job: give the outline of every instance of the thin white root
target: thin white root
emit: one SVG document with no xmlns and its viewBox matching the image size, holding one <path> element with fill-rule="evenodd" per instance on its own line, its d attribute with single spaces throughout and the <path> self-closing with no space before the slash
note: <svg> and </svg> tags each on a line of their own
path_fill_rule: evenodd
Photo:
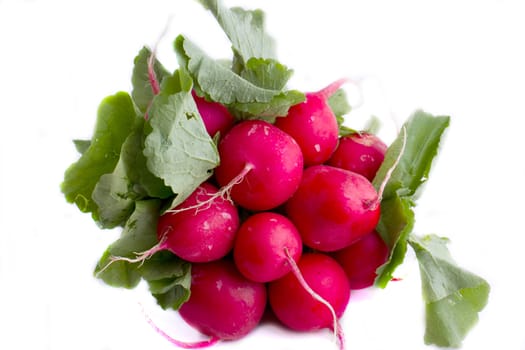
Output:
<svg viewBox="0 0 525 350">
<path fill-rule="evenodd" d="M 297 264 L 291 255 L 287 247 L 284 247 L 284 251 L 288 262 L 291 266 L 292 272 L 297 279 L 300 284 L 313 298 L 321 303 L 327 307 L 331 314 L 333 319 L 333 323 L 332 328 L 335 343 L 339 342 L 340 350 L 344 350 L 344 343 L 343 338 L 341 333 L 342 331 L 335 311 L 331 304 L 312 289 L 308 284 L 304 278 Z"/>
<path fill-rule="evenodd" d="M 143 314 L 145 318 L 148 323 L 153 329 L 167 340 L 174 345 L 184 349 L 199 349 L 208 347 L 213 345 L 220 341 L 220 339 L 216 337 L 211 337 L 207 340 L 194 342 L 186 342 L 175 339 L 169 335 L 157 325 L 154 322 L 148 315 L 145 311 L 143 305 L 139 302 L 140 307 Z"/>
<path fill-rule="evenodd" d="M 237 175 L 226 185 L 222 187 L 219 191 L 214 194 L 209 196 L 206 200 L 200 201 L 196 204 L 191 206 L 187 206 L 179 209 L 176 208 L 165 211 L 167 212 L 176 214 L 182 212 L 190 210 L 196 210 L 196 212 L 206 209 L 210 207 L 214 201 L 220 198 L 233 204 L 233 201 L 231 197 L 231 191 L 234 186 L 240 184 L 248 173 L 256 167 L 251 163 L 247 163 L 244 167 L 242 171 Z"/>
<path fill-rule="evenodd" d="M 148 259 L 158 252 L 165 249 L 165 243 L 168 235 L 164 234 L 159 242 L 151 248 L 145 251 L 141 252 L 133 252 L 136 256 L 135 258 L 131 258 L 120 256 L 113 256 L 113 255 L 109 257 L 109 261 L 101 270 L 97 272 L 95 276 L 97 277 L 109 267 L 112 263 L 119 261 L 125 261 L 129 263 L 140 263 L 139 266 L 141 266 Z"/>
</svg>

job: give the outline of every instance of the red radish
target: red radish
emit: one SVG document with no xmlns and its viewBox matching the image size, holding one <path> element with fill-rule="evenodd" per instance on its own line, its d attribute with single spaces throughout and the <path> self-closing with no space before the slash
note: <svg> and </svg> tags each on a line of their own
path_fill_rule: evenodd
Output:
<svg viewBox="0 0 525 350">
<path fill-rule="evenodd" d="M 387 148 L 387 146 L 380 138 L 373 134 L 362 132 L 364 133 L 354 133 L 340 138 L 338 146 L 326 164 L 358 173 L 364 176 L 371 181 L 373 180 L 384 159 Z"/>
<path fill-rule="evenodd" d="M 193 264 L 192 269 L 191 295 L 188 301 L 183 304 L 179 310 L 181 317 L 190 325 L 202 333 L 211 337 L 226 340 L 238 339 L 246 335 L 258 325 L 265 311 L 267 299 L 266 288 L 264 284 L 248 280 L 237 271 L 233 262 L 223 259 L 218 261 L 202 264 Z"/>
<path fill-rule="evenodd" d="M 183 209 L 193 207 L 213 197 L 218 192 L 217 188 L 209 183 L 203 183 L 177 208 L 181 211 L 172 213 L 168 212 L 162 215 L 159 219 L 157 229 L 159 240 L 166 236 L 164 247 L 188 262 L 208 262 L 222 258 L 231 251 L 236 233 L 239 226 L 239 218 L 237 208 L 230 202 L 219 197 L 210 202 L 206 206 L 188 210 Z"/>
<path fill-rule="evenodd" d="M 226 107 L 216 102 L 208 101 L 204 98 L 199 96 L 192 90 L 192 94 L 207 131 L 210 136 L 213 137 L 219 132 L 222 138 L 234 124 L 235 120 Z"/>
<path fill-rule="evenodd" d="M 337 120 L 332 110 L 327 102 L 328 98 L 347 80 L 342 79 L 337 81 L 317 92 L 306 93 L 306 99 L 304 102 L 291 107 L 288 112 L 287 116 L 277 118 L 275 124 L 279 128 L 292 136 L 300 146 L 304 156 L 304 162 L 306 166 L 324 163 L 331 155 L 337 146 L 339 130 Z"/>
<path fill-rule="evenodd" d="M 299 146 L 293 138 L 270 123 L 260 120 L 248 120 L 236 124 L 224 137 L 219 144 L 218 149 L 221 161 L 220 165 L 215 169 L 215 175 L 218 182 L 223 187 L 221 191 L 230 192 L 232 200 L 247 210 L 258 211 L 270 210 L 284 203 L 295 192 L 301 180 L 303 169 L 303 156 Z"/>
<path fill-rule="evenodd" d="M 137 258 L 112 257 L 111 262 L 122 260 L 133 263 L 142 262 L 158 252 L 164 250 L 168 250 L 187 262 L 207 262 L 217 260 L 228 254 L 233 247 L 235 234 L 239 226 L 239 217 L 237 208 L 230 202 L 217 195 L 218 191 L 216 187 L 209 183 L 205 182 L 198 187 L 191 195 L 172 212 L 167 212 L 160 216 L 157 226 L 157 232 L 159 243 L 148 250 L 138 254 Z"/>
<path fill-rule="evenodd" d="M 279 278 L 291 271 L 291 269 L 285 249 L 286 248 L 291 257 L 297 262 L 301 256 L 302 250 L 302 243 L 301 238 L 297 230 L 291 221 L 283 215 L 270 212 L 255 213 L 242 223 L 237 233 L 234 246 L 233 253 L 235 263 L 239 271 L 246 277 L 251 280 L 259 282 L 268 282 Z"/>
<path fill-rule="evenodd" d="M 301 235 L 304 245 L 320 251 L 329 252 L 343 249 L 372 231 L 377 225 L 380 214 L 379 198 L 378 194 L 370 182 L 363 176 L 350 171 L 325 165 L 317 165 L 306 168 L 299 188 L 286 204 L 286 213 L 298 229 Z"/>
<path fill-rule="evenodd" d="M 334 315 L 336 320 L 342 316 L 350 299 L 350 285 L 343 269 L 334 259 L 325 254 L 319 253 L 307 253 L 302 255 L 297 265 L 305 282 L 317 295 L 328 303 L 330 308 L 318 299 L 313 297 L 311 292 L 307 290 L 294 273 L 290 273 L 279 279 L 268 284 L 268 299 L 272 310 L 277 318 L 286 326 L 293 330 L 300 331 L 311 331 L 326 328 L 334 329 Z M 340 331 L 336 328 L 333 332 Z"/>
<path fill-rule="evenodd" d="M 389 250 L 386 244 L 378 233 L 375 230 L 370 233 L 348 247 L 334 253 L 333 257 L 338 261 L 345 271 L 349 279 L 350 285 L 352 289 L 362 289 L 373 285 L 377 275 L 376 270 L 387 261 L 389 254 Z"/>
</svg>

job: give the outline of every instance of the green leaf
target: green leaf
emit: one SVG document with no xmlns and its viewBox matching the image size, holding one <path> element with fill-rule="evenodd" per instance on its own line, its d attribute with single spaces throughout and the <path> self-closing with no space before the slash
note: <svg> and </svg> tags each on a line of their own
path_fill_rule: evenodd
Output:
<svg viewBox="0 0 525 350">
<path fill-rule="evenodd" d="M 348 102 L 346 92 L 342 89 L 337 89 L 328 99 L 328 104 L 336 117 L 339 128 L 339 136 L 346 136 L 357 132 L 357 131 L 344 125 L 345 121 L 345 115 L 351 111 L 351 107 Z"/>
<path fill-rule="evenodd" d="M 139 269 L 140 274 L 148 283 L 150 291 L 157 301 L 160 306 L 165 309 L 170 308 L 177 310 L 184 302 L 188 300 L 190 294 L 191 274 L 191 264 L 180 259 L 170 252 L 162 251 L 155 254 L 142 265 Z"/>
<path fill-rule="evenodd" d="M 124 165 L 126 177 L 129 181 L 130 192 L 131 198 L 148 198 L 146 197 L 165 199 L 173 196 L 171 188 L 165 185 L 162 179 L 152 174 L 147 167 L 147 159 L 143 152 L 145 135 L 145 127 L 144 120 L 142 119 L 134 132 L 129 135 L 128 139 L 123 147 L 121 154 L 121 159 Z"/>
<path fill-rule="evenodd" d="M 139 270 L 143 278 L 148 281 L 162 280 L 181 277 L 187 273 L 191 264 L 179 258 L 169 251 L 161 251 L 156 253 L 152 256 L 139 267 Z"/>
<path fill-rule="evenodd" d="M 333 112 L 336 117 L 340 118 L 347 114 L 351 111 L 351 107 L 347 99 L 346 93 L 344 89 L 338 89 L 328 98 L 328 103 Z M 339 121 L 343 121 L 345 119 L 339 119 Z"/>
<path fill-rule="evenodd" d="M 410 199 L 397 196 L 381 202 L 381 217 L 376 229 L 386 243 L 389 248 L 390 253 L 388 261 L 376 270 L 377 276 L 375 281 L 376 287 L 385 288 L 389 281 L 393 278 L 393 274 L 397 267 L 403 263 L 407 248 L 407 239 L 413 228 L 414 224 L 414 211 L 411 209 L 412 205 Z"/>
<path fill-rule="evenodd" d="M 133 288 L 139 283 L 141 275 L 138 269 L 138 263 L 130 263 L 126 261 L 116 261 L 110 264 L 110 260 L 111 256 L 120 257 L 134 258 L 136 253 L 145 251 L 157 244 L 157 234 L 156 230 L 158 218 L 160 213 L 160 201 L 155 199 L 150 200 L 136 201 L 134 211 L 127 221 L 120 238 L 109 246 L 100 259 L 94 271 L 96 277 L 100 278 L 107 284 L 114 287 Z"/>
<path fill-rule="evenodd" d="M 271 59 L 250 58 L 247 63 L 245 69 L 240 72 L 241 77 L 259 87 L 272 90 L 283 90 L 286 86 L 287 82 L 291 78 L 293 71 L 275 60 Z"/>
<path fill-rule="evenodd" d="M 113 173 L 102 175 L 93 192 L 92 199 L 97 204 L 99 213 L 98 224 L 103 228 L 112 228 L 124 225 L 134 209 L 135 201 L 130 194 L 131 183 L 127 177 L 123 163 L 119 161 Z"/>
<path fill-rule="evenodd" d="M 391 279 L 396 268 L 403 262 L 407 247 L 407 239 L 412 230 L 414 223 L 414 215 L 411 208 L 415 205 L 415 201 L 422 185 L 428 177 L 433 160 L 437 153 L 442 136 L 449 123 L 449 117 L 436 117 L 418 110 L 404 124 L 399 135 L 387 150 L 384 160 L 373 181 L 374 187 L 378 190 L 385 179 L 389 170 L 393 167 L 403 148 L 404 134 L 406 132 L 406 141 L 403 153 L 397 166 L 386 184 L 381 203 L 381 215 L 377 230 L 391 249 L 388 261 L 378 269 L 378 275 L 376 279 L 376 286 L 384 288 Z"/>
<path fill-rule="evenodd" d="M 373 114 L 367 122 L 363 130 L 363 131 L 368 133 L 371 134 L 376 134 L 378 133 L 381 126 L 381 122 L 379 118 L 376 116 L 374 115 Z"/>
<path fill-rule="evenodd" d="M 170 95 L 175 94 L 181 92 L 190 92 L 193 87 L 193 81 L 191 77 L 188 72 L 184 69 L 179 69 L 174 72 L 174 74 L 166 77 L 163 81 L 161 85 L 161 93 L 164 95 Z"/>
<path fill-rule="evenodd" d="M 188 300 L 190 296 L 191 275 L 188 274 L 178 279 L 163 281 L 161 282 L 167 284 L 161 289 L 166 291 L 160 293 L 156 293 L 152 291 L 159 289 L 159 281 L 154 281 L 148 282 L 150 289 L 158 304 L 164 309 L 171 309 L 178 310 L 182 304 Z"/>
<path fill-rule="evenodd" d="M 286 115 L 289 107 L 304 100 L 304 94 L 297 91 L 284 91 L 265 88 L 256 85 L 224 66 L 221 62 L 211 59 L 199 48 L 190 41 L 179 35 L 175 42 L 175 47 L 179 60 L 180 65 L 186 69 L 192 77 L 196 87 L 209 100 L 217 102 L 230 107 L 238 118 L 243 119 L 261 116 L 270 119 L 274 117 Z M 247 73 L 251 79 L 258 79 L 256 72 Z M 287 70 L 283 74 L 289 74 Z"/>
<path fill-rule="evenodd" d="M 148 62 L 153 52 L 148 47 L 143 47 L 134 59 L 134 66 L 131 81 L 132 79 L 132 91 L 131 95 L 136 105 L 142 113 L 145 113 L 154 96 L 148 72 Z M 158 82 L 161 82 L 169 73 L 156 58 L 154 59 L 153 68 Z"/>
<path fill-rule="evenodd" d="M 133 128 L 137 116 L 131 99 L 127 93 L 120 92 L 104 99 L 99 107 L 94 133 L 89 146 L 82 154 L 79 160 L 70 166 L 65 173 L 61 188 L 68 202 L 75 203 L 82 212 L 92 212 L 93 218 L 98 221 L 97 207 L 92 198 L 92 193 L 101 176 L 113 171 L 119 159 L 122 145 Z"/>
<path fill-rule="evenodd" d="M 449 125 L 451 119 L 447 116 L 433 116 L 422 111 L 417 111 L 410 117 L 404 125 L 407 134 L 405 149 L 399 162 L 386 186 L 383 196 L 384 200 L 396 196 L 396 193 L 402 196 L 411 196 L 414 200 L 418 195 L 422 185 L 428 178 L 433 159 L 437 155 L 441 138 L 445 130 Z M 400 134 L 388 149 L 383 163 L 376 175 L 373 181 L 375 188 L 379 188 L 389 170 L 395 162 L 401 150 L 403 141 L 402 131 Z"/>
<path fill-rule="evenodd" d="M 81 155 L 85 153 L 89 147 L 91 143 L 91 140 L 80 140 L 76 139 L 78 140 L 73 140 L 74 144 L 76 149 Z"/>
<path fill-rule="evenodd" d="M 221 1 L 215 0 L 199 0 L 199 2 L 213 14 L 232 44 L 232 48 L 237 57 L 241 59 L 243 65 L 251 58 L 275 58 L 275 44 L 273 39 L 265 32 L 264 25 L 264 13 L 260 10 L 246 10 L 239 8 L 228 9 L 222 5 Z"/>
<path fill-rule="evenodd" d="M 426 321 L 425 342 L 443 347 L 459 348 L 467 334 L 478 321 L 478 314 L 487 304 L 490 291 L 490 286 L 484 279 L 458 266 L 452 259 L 446 245 L 449 240 L 435 235 L 428 235 L 421 238 L 411 234 L 408 241 L 415 252 L 419 263 L 426 314 Z"/>
<path fill-rule="evenodd" d="M 198 186 L 212 175 L 214 169 L 219 163 L 219 157 L 216 145 L 208 134 L 190 91 L 182 91 L 174 94 L 168 95 L 161 93 L 154 98 L 150 111 L 150 122 L 151 132 L 146 136 L 144 152 L 147 159 L 147 167 L 153 174 L 162 179 L 166 185 L 170 187 L 176 196 L 171 206 L 176 206 L 186 199 Z"/>
<path fill-rule="evenodd" d="M 99 224 L 104 228 L 112 228 L 118 226 L 122 226 L 133 212 L 135 200 L 140 200 L 150 197 L 164 199 L 173 196 L 171 189 L 164 184 L 162 180 L 151 173 L 147 168 L 146 164 L 147 160 L 143 152 L 144 126 L 145 120 L 139 117 L 136 122 L 136 127 L 127 138 L 122 147 L 120 157 L 115 169 L 112 173 L 102 175 L 93 192 L 92 197 L 99 209 Z"/>
</svg>

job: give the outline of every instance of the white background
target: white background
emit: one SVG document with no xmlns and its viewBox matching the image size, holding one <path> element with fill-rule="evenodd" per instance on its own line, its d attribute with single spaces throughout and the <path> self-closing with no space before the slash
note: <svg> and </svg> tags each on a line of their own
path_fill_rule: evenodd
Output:
<svg viewBox="0 0 525 350">
<path fill-rule="evenodd" d="M 277 40 L 280 60 L 296 71 L 290 87 L 314 91 L 343 76 L 362 80 L 362 106 L 351 113 L 347 124 L 358 127 L 373 113 L 384 122 L 381 133 L 387 142 L 391 141 L 396 129 L 415 109 L 422 108 L 431 113 L 450 115 L 453 120 L 425 192 L 417 208 L 417 233 L 436 233 L 451 238 L 450 250 L 460 265 L 486 278 L 492 287 L 489 304 L 465 342 L 464 350 L 492 349 L 525 350 L 524 316 L 523 235 L 523 138 L 525 62 L 524 50 L 525 14 L 518 1 L 255 1 L 229 0 L 226 4 L 262 8 L 267 14 L 267 28 Z M 104 350 L 173 349 L 172 345 L 154 332 L 145 322 L 139 303 L 169 334 L 188 341 L 199 337 L 179 321 L 176 315 L 158 310 L 143 285 L 131 292 L 107 287 L 92 277 L 92 268 L 105 247 L 118 236 L 118 231 L 100 231 L 88 216 L 66 202 L 58 189 L 66 167 L 78 158 L 71 139 L 90 137 L 100 99 L 121 90 L 129 91 L 133 58 L 143 44 L 153 46 L 171 16 L 167 35 L 160 41 L 158 57 L 171 71 L 177 67 L 171 40 L 183 32 L 215 57 L 229 56 L 229 45 L 212 17 L 194 1 L 12 1 L 0 1 L 0 349 Z M 343 321 L 349 348 L 363 350 L 434 349 L 423 345 L 423 316 L 417 264 L 411 252 L 397 275 L 402 281 L 390 284 L 386 290 L 372 290 L 355 293 Z M 219 349 L 335 349 L 328 332 L 295 334 L 266 323 L 240 342 L 218 344 Z M 347 92 L 353 103 L 359 102 L 358 90 L 349 83 Z"/>
</svg>

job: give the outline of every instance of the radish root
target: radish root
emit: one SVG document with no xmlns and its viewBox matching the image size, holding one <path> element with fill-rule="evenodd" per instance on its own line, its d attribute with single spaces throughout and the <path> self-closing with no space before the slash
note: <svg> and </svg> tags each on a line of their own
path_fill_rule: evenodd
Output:
<svg viewBox="0 0 525 350">
<path fill-rule="evenodd" d="M 335 311 L 331 304 L 312 289 L 308 284 L 304 278 L 297 264 L 291 255 L 287 247 L 284 247 L 284 251 L 288 262 L 292 268 L 292 272 L 297 279 L 300 284 L 312 297 L 327 307 L 332 315 L 333 321 L 332 329 L 334 337 L 336 343 L 339 342 L 339 349 L 344 350 L 344 336 L 341 328 L 339 324 L 337 316 Z"/>
<path fill-rule="evenodd" d="M 141 307 L 142 312 L 145 318 L 148 323 L 156 332 L 162 336 L 167 340 L 174 345 L 184 349 L 200 349 L 208 347 L 217 343 L 221 340 L 216 337 L 211 337 L 207 340 L 192 342 L 186 342 L 175 339 L 169 335 L 167 333 L 154 323 L 154 321 L 149 317 L 145 311 L 143 306 L 139 303 Z"/>
<path fill-rule="evenodd" d="M 166 211 L 167 212 L 176 214 L 182 212 L 190 210 L 203 210 L 210 207 L 214 201 L 220 198 L 233 204 L 234 204 L 231 195 L 231 191 L 234 186 L 241 183 L 249 172 L 256 167 L 251 163 L 246 163 L 246 164 L 240 173 L 233 178 L 228 184 L 224 186 L 216 193 L 212 195 L 207 199 L 203 201 L 201 201 L 194 205 L 185 207 L 178 209 L 174 208 Z"/>
<path fill-rule="evenodd" d="M 135 258 L 131 258 L 120 256 L 113 256 L 113 255 L 109 257 L 109 262 L 99 271 L 96 274 L 97 277 L 109 267 L 112 263 L 119 261 L 125 261 L 129 263 L 140 263 L 139 266 L 140 266 L 148 259 L 158 252 L 166 249 L 165 245 L 167 238 L 167 234 L 164 234 L 159 242 L 151 248 L 145 251 L 141 252 L 133 252 L 136 256 Z"/>
</svg>

